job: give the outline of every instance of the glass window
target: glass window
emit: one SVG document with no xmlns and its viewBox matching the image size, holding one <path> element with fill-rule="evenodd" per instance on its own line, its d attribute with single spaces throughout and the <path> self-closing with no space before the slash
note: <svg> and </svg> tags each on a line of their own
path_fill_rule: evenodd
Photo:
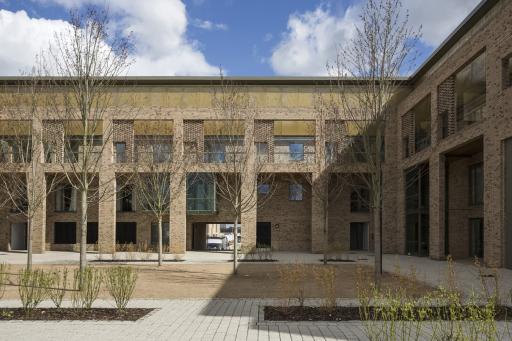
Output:
<svg viewBox="0 0 512 341">
<path fill-rule="evenodd" d="M 76 190 L 70 184 L 66 184 L 58 187 L 56 191 L 55 211 L 60 212 L 72 212 L 76 211 Z"/>
<path fill-rule="evenodd" d="M 290 143 L 289 146 L 290 159 L 293 161 L 303 161 L 304 159 L 304 144 L 300 143 Z"/>
<path fill-rule="evenodd" d="M 124 142 L 117 142 L 115 143 L 116 163 L 125 163 L 126 161 L 126 143 Z"/>
<path fill-rule="evenodd" d="M 292 201 L 302 201 L 303 199 L 303 186 L 300 184 L 290 184 L 289 187 L 289 200 Z"/>
<path fill-rule="evenodd" d="M 478 121 L 480 121 L 482 117 L 482 109 L 486 102 L 486 86 L 485 63 L 485 55 L 484 52 L 455 75 L 456 110 L 457 116 L 457 126 L 459 129 Z"/>
<path fill-rule="evenodd" d="M 201 211 L 199 212 L 211 212 L 216 210 L 215 193 L 215 179 L 212 174 L 204 173 L 193 173 L 187 175 L 187 212 Z"/>
<path fill-rule="evenodd" d="M 351 212 L 368 212 L 369 210 L 369 198 L 370 200 L 369 190 L 366 188 L 356 188 L 358 189 L 353 189 L 351 192 L 351 198 L 350 196 L 351 201 L 350 204 Z"/>
<path fill-rule="evenodd" d="M 76 244 L 76 222 L 55 222 L 54 227 L 54 244 Z"/>
<path fill-rule="evenodd" d="M 512 86 L 512 56 L 509 56 L 503 60 L 503 88 L 506 88 Z"/>
<path fill-rule="evenodd" d="M 326 142 L 325 145 L 325 161 L 328 163 L 332 163 L 336 161 L 336 157 L 335 144 L 332 142 Z"/>
<path fill-rule="evenodd" d="M 470 201 L 470 205 L 474 206 L 478 206 L 483 205 L 483 185 L 484 187 L 483 178 L 483 165 L 484 164 L 480 163 L 475 165 L 470 166 L 469 171 L 469 188 L 470 192 L 469 195 Z"/>
<path fill-rule="evenodd" d="M 256 144 L 257 156 L 259 161 L 262 162 L 267 162 L 268 160 L 268 143 L 264 142 L 257 142 Z"/>
<path fill-rule="evenodd" d="M 126 185 L 121 188 L 121 189 L 117 191 L 116 206 L 116 210 L 119 212 L 130 212 L 134 210 L 133 203 L 133 190 L 132 186 Z"/>
<path fill-rule="evenodd" d="M 94 244 L 98 243 L 98 223 L 96 222 L 87 222 L 87 244 Z"/>
<path fill-rule="evenodd" d="M 169 223 L 165 222 L 162 222 L 162 242 L 164 246 L 165 246 L 169 245 L 170 241 Z M 151 244 L 154 245 L 158 245 L 158 223 L 156 222 L 152 222 L 151 225 Z"/>
<path fill-rule="evenodd" d="M 153 160 L 156 164 L 157 163 L 169 162 L 171 158 L 171 147 L 170 143 L 158 143 L 153 146 Z"/>
<path fill-rule="evenodd" d="M 258 193 L 261 194 L 269 194 L 270 190 L 270 185 L 268 184 L 259 184 L 258 187 Z"/>
<path fill-rule="evenodd" d="M 429 146 L 430 146 L 431 132 L 431 101 L 430 96 L 427 96 L 416 105 L 412 110 L 414 114 L 415 126 L 415 151 L 417 152 Z"/>
</svg>

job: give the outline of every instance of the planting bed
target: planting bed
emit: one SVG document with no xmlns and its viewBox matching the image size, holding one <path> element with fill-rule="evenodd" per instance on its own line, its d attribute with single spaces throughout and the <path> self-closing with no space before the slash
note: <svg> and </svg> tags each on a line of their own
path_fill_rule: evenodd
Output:
<svg viewBox="0 0 512 341">
<path fill-rule="evenodd" d="M 122 321 L 136 321 L 150 313 L 155 309 L 149 308 L 127 308 L 121 311 L 114 308 L 93 308 L 89 309 L 69 308 L 38 308 L 34 309 L 28 314 L 21 308 L 0 308 L 0 320 L 44 320 L 48 321 L 55 320 L 69 320 Z"/>
<path fill-rule="evenodd" d="M 329 309 L 324 307 L 296 306 L 285 307 L 279 306 L 264 306 L 264 320 L 271 321 L 342 321 L 361 320 L 359 307 L 337 307 L 333 309 Z M 512 319 L 512 307 L 503 306 L 499 306 L 496 310 L 495 320 L 508 320 Z M 449 315 L 449 307 L 437 307 L 434 309 L 441 309 L 440 313 L 436 313 L 435 316 L 443 316 L 442 320 L 446 320 Z M 370 313 L 371 315 L 374 309 L 370 308 Z"/>
</svg>

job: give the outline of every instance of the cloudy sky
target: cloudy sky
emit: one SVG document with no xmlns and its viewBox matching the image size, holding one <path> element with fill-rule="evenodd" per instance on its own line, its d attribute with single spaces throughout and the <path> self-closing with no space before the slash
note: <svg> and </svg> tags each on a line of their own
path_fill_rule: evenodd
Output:
<svg viewBox="0 0 512 341">
<path fill-rule="evenodd" d="M 35 55 L 48 45 L 53 33 L 66 28 L 69 10 L 89 5 L 108 5 L 112 20 L 118 32 L 132 32 L 134 43 L 133 57 L 135 61 L 128 72 L 132 75 L 216 75 L 220 66 L 230 75 L 262 76 L 277 75 L 326 75 L 326 62 L 333 60 L 337 47 L 352 36 L 363 0 L 139 0 L 0 0 L 0 75 L 16 75 L 33 65 Z M 422 27 L 422 39 L 418 46 L 421 57 L 418 63 L 425 59 L 476 6 L 480 0 L 402 0 L 405 8 L 409 10 L 411 23 Z"/>
</svg>

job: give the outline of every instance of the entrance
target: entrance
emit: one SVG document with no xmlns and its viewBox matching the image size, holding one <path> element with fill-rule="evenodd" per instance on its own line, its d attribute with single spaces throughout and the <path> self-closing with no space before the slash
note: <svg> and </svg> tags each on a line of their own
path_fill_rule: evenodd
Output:
<svg viewBox="0 0 512 341">
<path fill-rule="evenodd" d="M 27 250 L 27 224 L 25 223 L 15 223 L 11 225 L 11 250 Z"/>
<path fill-rule="evenodd" d="M 271 245 L 271 222 L 257 222 L 257 228 L 256 243 L 257 247 L 270 247 Z"/>
<path fill-rule="evenodd" d="M 119 244 L 136 244 L 136 225 L 138 225 L 134 222 L 116 222 L 116 243 Z"/>
<path fill-rule="evenodd" d="M 369 242 L 368 239 L 368 223 L 362 222 L 354 222 L 350 224 L 350 251 L 367 251 Z"/>
<path fill-rule="evenodd" d="M 473 257 L 483 258 L 484 238 L 483 219 L 479 218 L 470 218 L 470 256 Z"/>
</svg>

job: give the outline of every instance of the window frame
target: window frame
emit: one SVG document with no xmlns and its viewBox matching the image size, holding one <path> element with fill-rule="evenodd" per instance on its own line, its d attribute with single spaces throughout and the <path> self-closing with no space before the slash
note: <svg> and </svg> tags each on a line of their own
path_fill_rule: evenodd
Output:
<svg viewBox="0 0 512 341">
<path fill-rule="evenodd" d="M 304 191 L 304 187 L 302 184 L 292 183 L 289 186 L 288 200 L 291 201 L 303 201 L 304 199 L 303 195 Z"/>
</svg>

